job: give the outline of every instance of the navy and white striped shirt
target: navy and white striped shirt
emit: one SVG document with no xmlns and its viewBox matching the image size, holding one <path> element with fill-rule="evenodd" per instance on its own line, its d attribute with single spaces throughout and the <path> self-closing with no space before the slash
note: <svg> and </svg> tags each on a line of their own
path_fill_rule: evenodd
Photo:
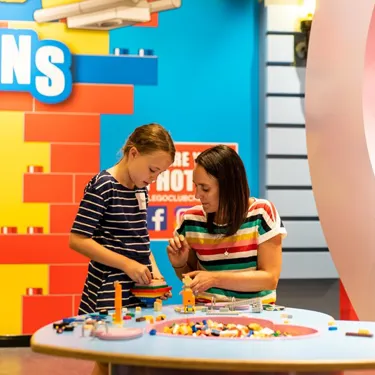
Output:
<svg viewBox="0 0 375 375">
<path fill-rule="evenodd" d="M 129 189 L 122 185 L 107 171 L 102 171 L 91 179 L 87 185 L 75 220 L 72 227 L 71 232 L 89 237 L 110 250 L 125 256 L 149 267 L 152 273 L 150 258 L 150 241 L 147 226 L 147 208 L 148 200 L 147 189 Z M 88 275 L 85 282 L 78 314 L 85 314 L 98 311 L 102 309 L 114 309 L 114 282 L 119 281 L 122 285 L 123 307 L 139 305 L 139 300 L 129 292 L 134 283 L 127 274 L 119 270 L 91 260 L 88 267 Z"/>
</svg>

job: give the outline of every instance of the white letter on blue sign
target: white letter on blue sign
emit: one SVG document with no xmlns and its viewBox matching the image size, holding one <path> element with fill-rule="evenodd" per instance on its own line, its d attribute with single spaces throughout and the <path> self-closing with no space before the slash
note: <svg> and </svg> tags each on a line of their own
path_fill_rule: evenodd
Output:
<svg viewBox="0 0 375 375">
<path fill-rule="evenodd" d="M 35 59 L 36 67 L 44 76 L 36 76 L 35 83 L 37 92 L 47 97 L 56 97 L 62 95 L 66 86 L 65 76 L 63 71 L 59 67 L 53 64 L 63 64 L 65 59 L 63 51 L 55 46 L 42 46 L 36 53 L 36 57 Z"/>
<path fill-rule="evenodd" d="M 0 29 L 0 91 L 28 91 L 39 101 L 49 104 L 55 104 L 66 100 L 70 95 L 72 88 L 72 81 L 71 66 L 72 58 L 69 49 L 61 42 L 50 40 L 39 41 L 37 33 L 32 30 L 22 30 Z"/>
<path fill-rule="evenodd" d="M 31 81 L 31 36 L 27 35 L 20 36 L 17 45 L 17 41 L 14 35 L 3 35 L 1 39 L 1 84 L 14 84 L 14 76 L 15 74 L 17 84 L 30 85 Z"/>
</svg>

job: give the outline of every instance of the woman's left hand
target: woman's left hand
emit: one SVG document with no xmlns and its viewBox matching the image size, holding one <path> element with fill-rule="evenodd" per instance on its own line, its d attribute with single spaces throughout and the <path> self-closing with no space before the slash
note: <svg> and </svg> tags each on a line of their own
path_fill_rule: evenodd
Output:
<svg viewBox="0 0 375 375">
<path fill-rule="evenodd" d="M 169 293 L 166 293 L 158 298 L 162 299 L 160 300 L 167 300 L 167 299 L 172 297 L 172 293 L 171 292 L 167 292 Z"/>
<path fill-rule="evenodd" d="M 183 276 L 188 276 L 194 280 L 190 283 L 190 287 L 195 294 L 201 293 L 215 286 L 217 273 L 215 272 L 203 271 L 195 271 L 184 274 Z"/>
</svg>

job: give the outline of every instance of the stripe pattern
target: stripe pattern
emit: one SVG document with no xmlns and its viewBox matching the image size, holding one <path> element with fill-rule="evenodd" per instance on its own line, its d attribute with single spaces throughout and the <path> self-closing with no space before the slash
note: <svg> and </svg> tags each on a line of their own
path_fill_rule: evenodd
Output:
<svg viewBox="0 0 375 375">
<path fill-rule="evenodd" d="M 196 253 L 199 269 L 210 271 L 224 271 L 235 272 L 253 270 L 257 269 L 259 245 L 280 233 L 284 238 L 287 233 L 275 207 L 270 201 L 263 199 L 253 199 L 253 203 L 249 207 L 247 217 L 237 232 L 233 236 L 223 237 L 222 233 L 225 232 L 226 226 L 214 224 L 214 233 L 208 233 L 206 214 L 201 206 L 195 206 L 184 213 L 181 225 L 176 232 L 185 236 L 190 246 Z M 219 301 L 227 301 L 233 298 L 242 299 L 261 298 L 264 303 L 273 303 L 276 299 L 276 290 L 270 290 L 255 292 L 238 292 L 231 290 L 211 288 L 197 298 L 201 299 L 211 299 L 213 295 Z"/>
<path fill-rule="evenodd" d="M 110 250 L 148 266 L 151 272 L 150 251 L 150 241 L 147 228 L 147 211 L 148 197 L 146 189 L 129 189 L 122 185 L 107 171 L 102 171 L 91 179 L 85 189 L 83 198 L 80 204 L 78 212 L 72 227 L 71 232 L 91 238 L 106 248 Z M 131 294 L 130 289 L 135 283 L 122 271 L 91 260 L 88 267 L 88 274 L 85 282 L 79 309 L 80 314 L 92 313 L 104 309 L 114 309 L 114 299 L 115 295 L 114 282 L 119 281 L 122 285 L 123 307 L 139 305 L 139 300 Z"/>
</svg>

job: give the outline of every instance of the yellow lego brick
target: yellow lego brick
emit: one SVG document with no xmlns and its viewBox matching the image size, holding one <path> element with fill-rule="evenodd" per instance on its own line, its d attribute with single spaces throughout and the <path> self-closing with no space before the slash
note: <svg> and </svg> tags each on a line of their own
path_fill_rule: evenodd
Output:
<svg viewBox="0 0 375 375">
<path fill-rule="evenodd" d="M 44 228 L 44 233 L 49 233 L 49 205 L 44 203 L 23 203 L 23 175 L 26 173 L 28 165 L 39 165 L 43 166 L 46 173 L 50 170 L 50 145 L 42 143 L 24 143 L 24 112 L 14 112 L 0 111 L 0 169 L 6 178 L 6 183 L 0 184 L 0 226 L 14 226 L 18 227 L 18 233 L 26 233 L 27 226 L 39 226 Z"/>
<path fill-rule="evenodd" d="M 109 48 L 109 31 L 97 31 L 87 30 L 69 29 L 64 22 L 55 22 L 38 24 L 34 22 L 19 22 L 9 21 L 9 28 L 16 29 L 31 29 L 37 31 L 40 40 L 48 39 L 57 40 L 65 44 L 73 54 L 108 54 Z"/>
<path fill-rule="evenodd" d="M 71 4 L 74 3 L 81 2 L 81 0 L 42 0 L 42 7 L 45 8 L 49 8 L 54 7 Z"/>
<path fill-rule="evenodd" d="M 0 309 L 0 335 L 10 334 L 15 335 L 22 333 L 22 297 L 26 292 L 26 288 L 31 287 L 38 287 L 43 288 L 43 294 L 48 294 L 49 278 L 48 265 L 6 265 L 0 264 L 0 293 L 2 301 L 2 306 L 5 308 Z"/>
</svg>

